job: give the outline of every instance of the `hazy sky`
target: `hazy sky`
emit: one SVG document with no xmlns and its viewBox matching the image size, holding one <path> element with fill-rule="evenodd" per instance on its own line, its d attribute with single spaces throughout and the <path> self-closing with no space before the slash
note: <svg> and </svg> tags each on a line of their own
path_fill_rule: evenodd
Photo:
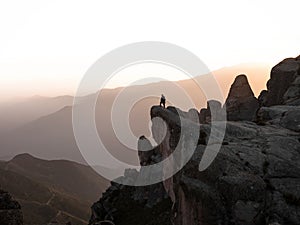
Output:
<svg viewBox="0 0 300 225">
<path fill-rule="evenodd" d="M 0 99 L 17 96 L 73 94 L 79 81 L 88 68 L 99 58 L 104 54 L 117 47 L 134 42 L 145 41 L 163 41 L 179 45 L 197 54 L 208 66 L 211 70 L 246 62 L 264 62 L 274 64 L 286 57 L 300 55 L 299 1 L 235 0 L 179 1 L 173 0 L 129 1 L 99 1 L 77 1 L 11 0 L 0 2 Z M 115 86 L 123 83 L 116 81 Z"/>
</svg>

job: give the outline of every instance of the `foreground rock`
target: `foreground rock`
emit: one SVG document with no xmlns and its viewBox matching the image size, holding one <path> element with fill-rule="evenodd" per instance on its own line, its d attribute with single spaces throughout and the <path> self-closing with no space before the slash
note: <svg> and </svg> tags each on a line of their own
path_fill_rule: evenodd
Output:
<svg viewBox="0 0 300 225">
<path fill-rule="evenodd" d="M 100 200 L 92 206 L 92 215 L 89 225 L 104 224 L 112 224 L 107 221 L 111 221 L 115 224 L 134 225 L 156 225 L 158 224 L 171 225 L 171 220 L 170 222 L 172 202 L 164 188 L 163 183 L 160 183 L 143 187 L 138 187 L 122 185 L 115 182 L 111 182 L 111 187 L 109 187 Z M 158 148 L 153 148 L 149 140 L 143 136 L 139 138 L 138 149 L 144 151 L 139 151 L 140 164 L 143 166 L 151 165 L 160 161 L 162 156 L 161 155 Z M 124 183 L 126 181 L 135 181 L 139 175 L 141 175 L 142 171 L 138 172 L 135 170 L 126 170 L 124 176 L 117 179 L 120 182 Z"/>
<path fill-rule="evenodd" d="M 269 124 L 278 125 L 290 130 L 297 131 L 295 132 L 300 132 L 300 106 L 288 106 L 278 105 L 280 106 L 265 107 L 261 107 L 258 112 L 257 115 L 257 122 L 261 124 Z"/>
<path fill-rule="evenodd" d="M 151 144 L 144 136 L 139 139 L 139 154 L 141 165 L 151 165 L 175 154 L 175 149 L 179 148 L 181 153 L 176 153 L 177 159 L 174 163 L 173 168 L 177 167 L 179 162 L 186 158 L 191 141 L 196 138 L 197 144 L 194 153 L 185 166 L 172 177 L 158 184 L 145 187 L 129 187 L 113 183 L 100 201 L 93 206 L 93 216 L 90 224 L 96 224 L 95 221 L 107 219 L 117 224 L 160 224 L 189 225 L 261 225 L 282 224 L 296 225 L 300 224 L 300 106 L 289 104 L 286 97 L 289 89 L 298 87 L 294 81 L 278 83 L 281 79 L 277 71 L 290 71 L 284 74 L 288 77 L 299 73 L 294 60 L 289 60 L 272 71 L 273 75 L 261 103 L 265 106 L 259 108 L 258 101 L 254 96 L 245 76 L 238 76 L 231 88 L 226 104 L 227 115 L 229 120 L 226 125 L 225 138 L 220 142 L 210 142 L 210 136 L 220 137 L 224 121 L 216 121 L 212 124 L 209 112 L 202 110 L 199 114 L 192 109 L 187 113 L 173 107 L 165 109 L 158 106 L 153 106 L 150 113 L 152 120 L 152 136 L 159 145 L 151 149 Z M 205 171 L 199 171 L 199 162 L 207 155 L 213 155 L 218 153 L 211 165 Z M 119 179 L 134 179 L 143 175 L 140 171 L 127 171 L 124 177 Z M 221 143 L 220 149 L 212 148 L 212 152 L 207 152 L 207 148 L 217 146 Z M 213 102 L 217 111 L 222 110 L 219 103 Z M 294 104 L 297 100 L 295 88 L 292 96 Z M 276 94 L 274 90 L 274 84 L 280 91 L 280 95 Z M 136 218 L 130 217 L 133 208 L 136 213 Z M 183 132 L 187 125 L 190 129 L 188 133 Z M 197 126 L 197 115 L 200 119 L 201 125 Z M 172 167 L 162 169 L 161 174 Z M 194 132 L 197 127 L 201 132 Z M 140 151 L 152 149 L 148 152 Z"/>
<path fill-rule="evenodd" d="M 283 127 L 278 124 L 269 124 L 260 126 L 252 122 L 228 122 L 224 141 L 219 153 L 211 166 L 203 172 L 198 171 L 199 163 L 207 146 L 203 144 L 199 144 L 192 158 L 184 168 L 171 179 L 166 180 L 163 185 L 137 188 L 113 184 L 100 201 L 93 206 L 94 219 L 98 216 L 101 220 L 110 219 L 117 224 L 129 224 L 128 214 L 133 213 L 131 209 L 137 212 L 135 215 L 146 217 L 145 213 L 149 216 L 155 211 L 159 217 L 152 216 L 148 218 L 160 218 L 154 223 L 143 223 L 147 224 L 169 224 L 173 223 L 177 225 L 187 224 L 191 225 L 206 224 L 237 224 L 244 225 L 277 223 L 282 224 L 299 224 L 300 220 L 300 133 Z M 152 111 L 152 116 L 158 116 L 166 122 L 169 128 L 173 129 L 169 138 L 164 140 L 158 148 L 163 151 L 173 151 L 165 146 L 172 146 L 177 143 L 178 133 L 174 131 L 179 115 L 169 110 L 156 107 Z M 202 133 L 199 142 L 207 142 L 203 140 L 209 136 L 210 125 L 203 125 Z M 128 172 L 124 179 L 133 179 L 139 173 L 135 171 L 133 175 Z M 164 198 L 164 193 L 168 193 L 169 198 Z M 148 204 L 156 200 L 159 204 Z M 133 224 L 139 224 L 132 218 Z"/>
<path fill-rule="evenodd" d="M 14 201 L 10 195 L 8 193 L 1 190 L 0 191 L 0 224 L 3 225 L 22 225 L 23 223 L 23 218 L 21 210 L 21 208 L 18 202 Z"/>
<path fill-rule="evenodd" d="M 299 141 L 300 134 L 290 127 L 285 128 L 279 124 L 260 126 L 251 122 L 228 122 L 223 146 L 213 164 L 205 172 L 199 172 L 198 167 L 206 146 L 199 144 L 192 159 L 181 172 L 175 175 L 167 187 L 172 187 L 175 194 L 175 208 L 171 219 L 176 224 L 270 224 L 276 222 L 282 224 L 300 224 L 300 145 Z M 209 136 L 209 125 L 204 125 L 203 130 L 205 137 Z M 300 112 L 300 110 L 294 107 L 294 112 Z"/>
<path fill-rule="evenodd" d="M 170 221 L 172 204 L 164 189 L 162 184 L 158 184 L 145 187 L 134 187 L 117 184 L 112 182 L 112 186 L 105 192 L 100 200 L 92 206 L 92 216 L 89 224 L 94 225 L 100 224 L 100 222 L 111 221 L 115 224 L 130 225 L 134 224 L 137 225 L 154 225 L 158 224 L 171 225 Z M 137 171 L 127 171 L 123 179 L 134 179 L 134 175 L 129 173 L 137 173 Z M 102 224 L 112 224 L 107 222 Z"/>
</svg>

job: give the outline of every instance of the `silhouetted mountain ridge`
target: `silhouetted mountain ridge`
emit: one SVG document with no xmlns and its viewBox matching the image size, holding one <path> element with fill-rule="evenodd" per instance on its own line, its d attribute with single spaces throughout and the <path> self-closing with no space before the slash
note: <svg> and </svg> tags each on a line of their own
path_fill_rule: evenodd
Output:
<svg viewBox="0 0 300 225">
<path fill-rule="evenodd" d="M 9 133 L 0 135 L 0 141 L 3 147 L 2 155 L 6 158 L 22 153 L 27 152 L 40 158 L 47 159 L 67 159 L 81 163 L 85 163 L 77 146 L 74 138 L 72 126 L 72 108 L 66 104 L 69 103 L 63 101 L 57 109 L 38 118 L 33 121 L 15 129 Z M 148 136 L 150 135 L 149 124 L 150 116 L 142 112 L 150 110 L 151 105 L 157 104 L 159 95 L 169 89 L 171 95 L 178 98 L 178 100 L 182 99 L 182 93 L 178 92 L 174 87 L 175 84 L 185 90 L 195 103 L 198 108 L 204 107 L 207 100 L 199 88 L 195 86 L 193 80 L 184 80 L 176 82 L 161 82 L 150 84 L 133 86 L 126 89 L 127 93 L 126 97 L 129 99 L 135 96 L 143 96 L 146 90 L 152 90 L 157 93 L 158 98 L 152 97 L 146 98 L 140 101 L 132 108 L 129 120 L 133 132 L 137 137 L 141 132 Z M 115 136 L 110 121 L 111 111 L 112 105 L 116 97 L 123 88 L 117 88 L 115 89 L 107 89 L 101 90 L 98 103 L 96 107 L 96 123 L 103 142 L 112 152 L 116 157 L 124 159 L 128 162 L 137 164 L 138 160 L 134 151 L 130 151 L 121 144 Z M 228 93 L 230 86 L 236 75 L 246 72 L 250 84 L 255 84 L 255 90 L 252 91 L 258 96 L 259 91 L 265 87 L 265 83 L 269 69 L 269 66 L 260 65 L 256 67 L 246 64 L 224 68 L 220 70 L 213 72 L 213 74 L 220 86 L 225 97 Z M 193 78 L 201 83 L 205 75 Z M 22 118 L 22 110 L 18 109 L 17 114 Z M 82 97 L 80 101 L 85 102 L 88 97 Z M 32 110 L 36 109 L 33 106 Z M 184 108 L 179 105 L 178 107 Z"/>
</svg>

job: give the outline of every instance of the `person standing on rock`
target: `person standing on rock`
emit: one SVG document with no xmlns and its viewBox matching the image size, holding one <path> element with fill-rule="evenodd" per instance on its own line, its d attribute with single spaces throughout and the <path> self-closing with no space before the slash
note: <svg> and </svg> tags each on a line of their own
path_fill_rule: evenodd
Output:
<svg viewBox="0 0 300 225">
<path fill-rule="evenodd" d="M 164 105 L 162 106 L 165 108 L 166 99 L 164 95 L 162 93 L 160 101 L 160 106 Z"/>
</svg>

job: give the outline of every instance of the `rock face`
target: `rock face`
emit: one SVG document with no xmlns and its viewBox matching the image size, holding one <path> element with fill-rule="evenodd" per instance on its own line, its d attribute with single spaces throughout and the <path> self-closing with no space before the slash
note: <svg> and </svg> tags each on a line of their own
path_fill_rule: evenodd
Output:
<svg viewBox="0 0 300 225">
<path fill-rule="evenodd" d="M 92 206 L 92 215 L 89 225 L 103 224 L 112 224 L 104 221 L 111 221 L 115 224 L 134 225 L 153 225 L 160 224 L 171 225 L 170 220 L 172 203 L 162 183 L 160 183 L 143 187 L 138 187 L 122 185 L 115 182 L 111 182 L 111 187 L 109 187 L 100 200 Z M 139 156 L 141 166 L 147 166 L 161 161 L 161 155 L 158 148 L 153 148 L 149 140 L 145 137 L 141 136 L 138 142 Z M 118 181 L 136 180 L 139 172 L 135 170 L 126 170 L 124 176 L 117 179 Z"/>
<path fill-rule="evenodd" d="M 271 77 L 267 84 L 267 90 L 262 92 L 259 98 L 262 106 L 269 106 L 286 104 L 289 105 L 300 105 L 300 94 L 299 90 L 300 84 L 300 57 L 295 58 L 289 58 L 284 60 L 274 67 L 271 72 Z"/>
<path fill-rule="evenodd" d="M 192 159 L 182 172 L 181 175 L 177 175 L 176 180 L 180 181 L 172 186 L 180 187 L 177 196 L 179 203 L 179 216 L 176 224 L 268 224 L 274 222 L 278 222 L 281 224 L 298 224 L 300 220 L 299 209 L 300 159 L 299 148 L 300 150 L 299 134 L 274 125 L 260 127 L 253 123 L 245 122 L 228 122 L 225 140 L 224 141 L 229 144 L 223 145 L 217 157 L 213 163 L 206 171 L 202 172 L 197 171 L 197 167 L 204 151 L 205 146 L 199 145 Z M 199 211 L 190 216 L 184 211 Z M 186 219 L 190 222 L 185 223 Z"/>
<path fill-rule="evenodd" d="M 165 181 L 168 193 L 172 193 L 175 197 L 170 196 L 175 207 L 170 218 L 174 224 L 244 224 L 269 224 L 277 222 L 281 224 L 298 224 L 300 220 L 300 200 L 300 152 L 299 133 L 295 131 L 294 127 L 285 126 L 284 122 L 280 121 L 269 125 L 260 126 L 252 122 L 228 122 L 223 146 L 213 164 L 203 172 L 198 171 L 199 163 L 207 146 L 199 144 L 192 158 L 186 166 L 170 180 Z M 155 114 L 151 113 L 152 117 L 162 115 L 162 118 L 167 118 L 166 123 L 172 123 L 169 118 L 176 118 L 176 113 L 172 116 L 164 110 L 155 107 Z M 205 138 L 209 136 L 210 125 L 203 125 L 202 131 Z M 170 138 L 160 145 L 167 146 L 173 139 L 175 144 L 178 137 L 171 134 Z M 298 108 L 292 107 L 294 111 L 300 112 Z M 175 124 L 171 124 L 167 127 L 173 127 Z M 201 141 L 202 137 L 200 136 L 200 143 L 205 141 Z"/>
<path fill-rule="evenodd" d="M 21 208 L 18 202 L 14 201 L 10 195 L 7 192 L 0 190 L 0 224 L 3 225 L 22 225 L 23 223 L 23 218 L 21 210 Z"/>
<path fill-rule="evenodd" d="M 175 153 L 175 149 L 179 146 L 180 153 L 176 153 L 178 157 L 174 165 L 187 156 L 187 144 L 194 138 L 198 139 L 194 153 L 186 165 L 172 177 L 158 184 L 144 187 L 129 187 L 113 183 L 100 201 L 93 206 L 93 215 L 91 224 L 98 220 L 108 219 L 117 224 L 140 224 L 140 218 L 127 218 L 134 208 L 137 216 L 148 217 L 143 224 L 201 225 L 261 225 L 282 224 L 296 225 L 300 224 L 300 106 L 292 105 L 287 105 L 287 91 L 291 87 L 298 87 L 295 82 L 291 82 L 288 88 L 284 88 L 286 82 L 276 84 L 281 91 L 280 95 L 265 90 L 263 99 L 271 99 L 265 102 L 283 101 L 284 105 L 268 106 L 259 107 L 258 101 L 254 96 L 246 77 L 242 75 L 237 77 L 231 88 L 229 95 L 225 104 L 228 118 L 224 140 L 216 157 L 210 166 L 205 171 L 199 171 L 199 164 L 207 152 L 207 148 L 217 143 L 208 142 L 212 129 L 207 109 L 211 110 L 211 105 L 220 112 L 221 106 L 217 102 L 213 103 L 199 114 L 193 110 L 184 112 L 174 107 L 163 108 L 158 106 L 153 106 L 150 113 L 152 120 L 152 135 L 155 141 L 160 144 L 156 147 L 152 147 L 150 143 L 144 136 L 139 139 L 139 153 L 141 165 L 147 165 L 159 162 Z M 199 116 L 200 122 L 199 127 L 200 131 L 198 137 L 192 132 L 187 135 L 182 135 L 182 121 L 188 121 L 190 127 L 197 123 L 194 116 Z M 143 173 L 132 171 L 127 171 L 124 177 L 119 179 L 133 179 Z M 224 125 L 224 121 L 214 121 L 217 131 Z M 275 85 L 272 80 L 269 85 Z M 151 149 L 147 154 L 145 149 Z M 281 70 L 286 69 L 284 65 Z"/>
<path fill-rule="evenodd" d="M 134 187 L 122 185 L 112 182 L 112 186 L 105 192 L 100 200 L 92 206 L 92 216 L 89 224 L 94 225 L 103 224 L 99 222 L 111 221 L 115 224 L 130 225 L 134 224 L 139 225 L 151 225 L 162 224 L 171 225 L 170 221 L 172 204 L 168 196 L 163 187 L 162 183 L 157 184 L 144 187 Z M 123 179 L 134 179 L 138 172 L 134 170 L 127 170 L 122 178 Z M 110 223 L 102 223 L 105 224 L 112 224 Z"/>
<path fill-rule="evenodd" d="M 153 164 L 159 162 L 161 159 L 161 155 L 157 150 L 155 147 L 153 150 L 153 147 L 149 140 L 144 136 L 142 136 L 139 138 L 138 145 L 138 149 L 142 151 L 137 152 L 139 153 L 138 154 L 140 163 L 141 166 L 145 166 Z"/>
<path fill-rule="evenodd" d="M 257 122 L 263 124 L 268 124 L 279 125 L 287 129 L 292 130 L 298 132 L 300 132 L 300 106 L 293 106 L 277 105 L 279 106 L 265 107 L 261 107 L 258 112 L 257 115 Z"/>
<path fill-rule="evenodd" d="M 226 100 L 225 105 L 227 113 L 227 119 L 230 121 L 242 121 L 246 120 L 248 121 L 252 121 L 255 117 L 256 112 L 259 107 L 259 103 L 257 99 L 256 99 L 252 90 L 245 75 L 240 75 L 236 77 L 236 78 L 230 89 L 229 94 Z"/>
<path fill-rule="evenodd" d="M 293 82 L 291 84 L 285 93 L 283 98 L 286 105 L 300 105 L 300 73 L 298 72 L 297 76 Z M 300 63 L 300 60 L 299 61 Z"/>
</svg>

